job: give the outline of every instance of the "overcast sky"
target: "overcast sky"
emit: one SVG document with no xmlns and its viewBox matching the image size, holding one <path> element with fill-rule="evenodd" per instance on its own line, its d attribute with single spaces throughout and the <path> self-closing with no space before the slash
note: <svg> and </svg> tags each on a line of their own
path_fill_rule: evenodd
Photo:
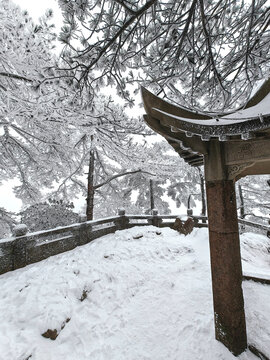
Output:
<svg viewBox="0 0 270 360">
<path fill-rule="evenodd" d="M 46 11 L 48 9 L 52 9 L 54 14 L 54 19 L 53 23 L 54 23 L 56 27 L 56 30 L 58 33 L 62 25 L 62 15 L 58 5 L 58 1 L 56 0 L 47 0 L 43 1 L 37 0 L 12 0 L 15 4 L 19 5 L 22 10 L 27 10 L 29 14 L 33 19 L 34 21 L 38 21 L 39 17 L 43 15 Z"/>
</svg>

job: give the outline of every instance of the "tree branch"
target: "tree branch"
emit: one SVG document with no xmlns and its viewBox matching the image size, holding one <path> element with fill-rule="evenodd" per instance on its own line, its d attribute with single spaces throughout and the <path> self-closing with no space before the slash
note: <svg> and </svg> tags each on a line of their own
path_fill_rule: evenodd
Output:
<svg viewBox="0 0 270 360">
<path fill-rule="evenodd" d="M 19 80 L 22 80 L 28 82 L 33 82 L 33 80 L 20 75 L 4 72 L 0 72 L 0 76 L 11 78 Z"/>
<path fill-rule="evenodd" d="M 123 0 L 114 0 L 114 1 L 124 7 L 127 11 L 133 15 L 137 14 L 136 13 L 136 12 L 132 10 L 129 6 L 127 6 Z"/>
<path fill-rule="evenodd" d="M 98 184 L 99 185 L 94 186 L 94 190 L 95 190 L 107 184 L 113 180 L 120 177 L 127 175 L 138 173 L 144 173 L 146 174 L 155 176 L 156 175 L 146 171 L 144 171 L 140 169 L 138 170 L 125 172 L 120 174 L 115 175 L 111 177 L 102 183 Z"/>
<path fill-rule="evenodd" d="M 102 56 L 107 50 L 121 35 L 134 21 L 152 6 L 158 0 L 150 0 L 143 6 L 133 15 L 129 18 L 119 30 L 108 42 L 100 51 L 98 55 L 95 58 L 89 65 L 87 68 L 86 73 L 90 70 L 90 68 L 94 66 L 99 60 Z M 87 53 L 89 49 L 87 48 L 80 56 L 85 55 L 85 53 Z"/>
</svg>

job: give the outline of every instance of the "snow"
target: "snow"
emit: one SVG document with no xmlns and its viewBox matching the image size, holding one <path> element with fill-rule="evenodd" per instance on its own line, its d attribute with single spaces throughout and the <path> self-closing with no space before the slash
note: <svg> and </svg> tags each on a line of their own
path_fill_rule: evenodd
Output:
<svg viewBox="0 0 270 360">
<path fill-rule="evenodd" d="M 261 115 L 265 116 L 270 114 L 269 106 L 270 98 L 270 93 L 268 93 L 258 104 L 252 107 L 240 110 L 236 112 L 225 116 L 221 118 L 226 119 L 239 119 L 259 117 Z"/>
<path fill-rule="evenodd" d="M 243 238 L 241 242 L 242 250 L 242 256 L 243 270 L 245 275 L 263 278 L 270 279 L 270 241 L 267 237 L 260 234 L 249 233 L 245 233 Z M 269 256 L 265 256 L 266 253 Z"/>
<path fill-rule="evenodd" d="M 212 126 L 231 125 L 239 123 L 243 123 L 251 119 L 245 119 L 247 118 L 241 119 L 242 118 L 234 119 L 236 118 L 229 119 L 229 115 L 226 115 L 226 119 L 225 117 L 221 117 L 217 119 L 215 118 L 207 120 L 193 119 L 186 118 L 170 114 L 159 109 L 155 108 L 152 109 L 155 110 L 155 111 L 171 118 L 182 121 L 188 123 L 198 125 Z M 256 117 L 258 117 L 257 114 Z"/>
<path fill-rule="evenodd" d="M 30 360 L 77 360 L 173 360 L 177 359 L 186 360 L 229 360 L 235 358 L 222 344 L 214 339 L 214 329 L 208 239 L 207 229 L 196 229 L 186 237 L 168 228 L 159 229 L 152 226 L 145 226 L 124 230 L 102 237 L 86 245 L 26 267 L 0 276 L 1 295 L 0 300 L 0 353 L 2 359 Z M 247 281 L 243 285 L 247 320 L 248 340 L 269 356 L 270 352 L 270 331 L 268 322 L 270 311 L 270 286 Z M 264 274 L 269 272 L 269 239 L 261 235 L 253 234 L 242 234 L 242 252 L 244 269 L 253 270 Z M 57 329 L 59 334 L 55 341 L 41 335 L 49 329 Z M 253 360 L 258 359 L 248 350 L 237 358 L 241 360 Z"/>
<path fill-rule="evenodd" d="M 189 123 L 198 125 L 215 126 L 230 125 L 242 123 L 250 120 L 260 118 L 263 122 L 263 117 L 270 115 L 269 105 L 270 99 L 270 93 L 265 96 L 266 97 L 256 105 L 252 107 L 244 109 L 239 110 L 230 114 L 226 114 L 225 116 L 220 116 L 220 117 L 207 120 L 193 119 L 186 118 L 170 114 L 154 107 L 153 109 L 157 112 L 175 119 Z M 180 113 L 182 108 L 179 108 Z"/>
</svg>

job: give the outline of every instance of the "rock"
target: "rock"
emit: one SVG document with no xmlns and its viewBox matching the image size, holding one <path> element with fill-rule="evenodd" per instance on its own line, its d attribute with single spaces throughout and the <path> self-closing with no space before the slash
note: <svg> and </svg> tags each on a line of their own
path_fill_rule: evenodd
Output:
<svg viewBox="0 0 270 360">
<path fill-rule="evenodd" d="M 178 231 L 180 234 L 184 234 L 185 236 L 193 231 L 194 225 L 195 224 L 193 219 L 190 217 L 188 217 L 186 221 L 182 221 L 180 218 L 176 218 L 175 222 L 173 226 L 173 229 Z"/>
<path fill-rule="evenodd" d="M 44 336 L 42 337 L 48 338 L 52 340 L 56 340 L 56 339 L 61 331 L 63 330 L 65 326 L 70 320 L 70 318 L 68 318 L 62 323 L 61 328 L 61 329 L 58 333 L 57 329 L 49 329 L 41 335 Z"/>
<path fill-rule="evenodd" d="M 134 239 L 139 239 L 143 237 L 143 234 L 139 233 L 139 234 L 134 235 L 133 238 Z"/>
<path fill-rule="evenodd" d="M 58 334 L 57 330 L 55 328 L 54 330 L 48 329 L 47 331 L 42 334 L 43 337 L 48 338 L 52 340 L 55 340 L 57 338 Z"/>
<path fill-rule="evenodd" d="M 89 291 L 85 289 L 84 289 L 81 296 L 80 301 L 82 302 L 87 298 L 88 294 Z"/>
</svg>

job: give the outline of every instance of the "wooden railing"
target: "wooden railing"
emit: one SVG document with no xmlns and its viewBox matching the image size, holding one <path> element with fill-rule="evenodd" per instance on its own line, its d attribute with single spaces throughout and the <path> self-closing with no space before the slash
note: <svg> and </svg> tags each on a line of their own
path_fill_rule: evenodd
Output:
<svg viewBox="0 0 270 360">
<path fill-rule="evenodd" d="M 15 232 L 15 236 L 7 239 L 0 240 L 0 274 L 23 267 L 29 264 L 37 262 L 47 258 L 51 256 L 71 250 L 78 246 L 86 244 L 102 236 L 113 233 L 117 230 L 127 229 L 136 226 L 140 226 L 153 225 L 159 227 L 173 227 L 174 221 L 180 215 L 159 215 L 157 210 L 153 210 L 152 215 L 126 215 L 124 210 L 119 210 L 118 216 L 110 217 L 102 219 L 90 221 L 86 221 L 85 217 L 81 217 L 79 223 L 63 227 L 31 233 L 27 233 L 27 226 L 19 226 Z M 207 227 L 207 217 L 203 216 L 194 216 L 190 211 L 188 215 L 193 218 L 195 227 Z M 245 220 L 239 220 L 240 224 L 245 224 L 249 226 L 259 227 L 270 233 L 270 227 L 253 223 Z"/>
</svg>

